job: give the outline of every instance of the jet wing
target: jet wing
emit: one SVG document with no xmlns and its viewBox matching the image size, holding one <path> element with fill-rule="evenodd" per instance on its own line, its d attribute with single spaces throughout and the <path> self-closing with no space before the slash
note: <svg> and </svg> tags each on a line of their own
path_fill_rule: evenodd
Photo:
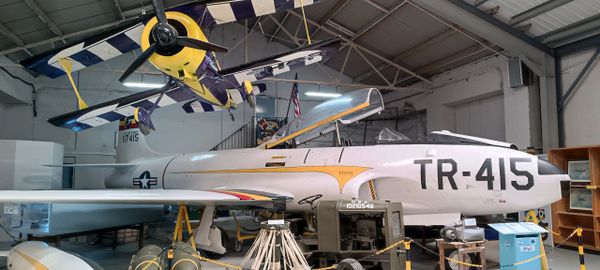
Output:
<svg viewBox="0 0 600 270">
<path fill-rule="evenodd" d="M 328 100 L 318 105 L 300 118 L 296 118 L 278 130 L 271 140 L 260 146 L 266 148 L 271 148 L 290 140 L 295 139 L 297 143 L 303 143 L 334 130 L 336 120 L 343 124 L 349 124 L 377 113 L 383 111 L 384 107 L 383 98 L 380 92 L 374 88 L 368 88 L 353 91 L 339 97 Z"/>
<path fill-rule="evenodd" d="M 58 61 L 63 58 L 69 60 L 73 65 L 73 72 L 140 48 L 142 32 L 146 23 L 151 19 L 153 15 L 142 15 L 127 22 L 122 26 L 115 29 L 106 30 L 87 38 L 69 43 L 56 49 L 24 60 L 20 62 L 26 68 L 38 74 L 42 74 L 54 78 L 64 75 L 65 71 Z M 215 24 L 222 24 L 264 15 L 295 8 L 300 7 L 302 2 L 305 6 L 319 2 L 319 0 L 306 0 L 302 1 L 296 0 L 217 0 L 199 2 L 194 2 L 180 6 L 167 9 L 166 11 L 180 12 L 189 16 L 200 25 L 204 30 Z"/>
<path fill-rule="evenodd" d="M 191 205 L 226 205 L 247 204 L 265 202 L 272 202 L 278 199 L 288 200 L 293 197 L 289 194 L 276 194 L 267 192 L 247 190 L 236 190 L 222 189 L 208 190 L 154 189 L 101 189 L 99 190 L 29 190 L 25 191 L 13 190 L 4 190 L 0 191 L 0 202 L 14 202 L 19 203 L 23 202 L 40 203 L 91 203 L 114 204 L 176 204 L 183 203 Z"/>
<path fill-rule="evenodd" d="M 244 81 L 248 81 L 252 82 L 287 72 L 294 69 L 310 65 L 322 61 L 327 58 L 332 54 L 337 52 L 341 41 L 339 36 L 316 43 L 298 48 L 276 55 L 219 71 L 219 74 L 234 85 L 242 85 Z"/>
</svg>

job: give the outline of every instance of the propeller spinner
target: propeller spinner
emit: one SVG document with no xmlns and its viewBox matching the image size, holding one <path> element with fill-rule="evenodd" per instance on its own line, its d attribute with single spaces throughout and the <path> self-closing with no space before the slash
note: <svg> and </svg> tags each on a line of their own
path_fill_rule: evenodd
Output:
<svg viewBox="0 0 600 270">
<path fill-rule="evenodd" d="M 177 46 L 186 47 L 199 50 L 218 52 L 227 52 L 228 48 L 208 42 L 183 36 L 179 36 L 179 32 L 177 30 L 168 20 L 161 0 L 153 0 L 153 6 L 158 22 L 152 29 L 150 33 L 152 36 L 154 42 L 136 58 L 119 79 L 121 83 L 145 62 L 156 52 L 162 50 L 169 50 L 169 49 Z"/>
</svg>

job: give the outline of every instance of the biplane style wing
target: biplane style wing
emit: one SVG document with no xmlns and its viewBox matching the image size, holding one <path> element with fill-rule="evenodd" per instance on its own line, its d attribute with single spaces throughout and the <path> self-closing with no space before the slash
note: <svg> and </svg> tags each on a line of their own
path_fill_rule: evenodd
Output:
<svg viewBox="0 0 600 270">
<path fill-rule="evenodd" d="M 72 203 L 137 204 L 174 204 L 183 203 L 191 205 L 225 205 L 246 204 L 254 202 L 272 202 L 276 200 L 288 200 L 293 199 L 292 194 L 278 194 L 264 191 L 229 189 L 197 190 L 180 189 L 102 189 L 98 190 L 4 190 L 0 191 L 0 201 L 4 202 L 57 203 Z"/>
<path fill-rule="evenodd" d="M 70 43 L 49 52 L 34 56 L 19 62 L 26 68 L 38 74 L 42 74 L 54 79 L 65 74 L 64 69 L 59 62 L 60 59 L 66 59 L 73 64 L 72 70 L 73 72 L 140 48 L 142 32 L 146 23 L 152 18 L 154 14 L 148 14 L 132 19 L 119 28 L 105 31 L 78 41 Z M 224 0 L 212 1 L 195 2 L 168 9 L 166 11 L 179 12 L 192 18 L 201 28 L 206 29 L 215 24 L 221 24 L 273 13 L 284 10 L 300 7 L 302 2 L 305 6 L 319 2 L 318 0 L 306 0 L 302 1 L 296 0 L 238 0 L 234 1 Z"/>
<path fill-rule="evenodd" d="M 221 70 L 216 76 L 202 81 L 207 85 L 213 85 L 222 81 L 233 86 L 241 85 L 245 81 L 252 82 L 321 61 L 336 51 L 340 43 L 340 38 L 333 38 L 327 40 L 302 47 L 232 68 Z M 140 107 L 150 111 L 161 93 L 161 89 L 152 89 L 121 98 L 106 102 L 73 112 L 53 117 L 48 120 L 53 125 L 70 129 L 74 131 L 78 131 L 105 124 L 134 115 L 135 109 Z M 187 101 L 182 107 L 186 113 L 221 111 L 220 107 L 203 101 L 184 85 L 180 84 L 167 91 L 158 104 L 157 108 L 163 107 L 177 103 Z M 236 105 L 245 102 L 239 90 L 233 88 L 228 91 L 232 100 Z M 253 92 L 255 95 L 264 92 L 267 87 L 263 84 L 255 83 Z"/>
<path fill-rule="evenodd" d="M 187 102 L 181 106 L 186 113 L 197 113 L 204 112 L 221 111 L 222 109 L 221 107 L 211 104 L 198 100 L 194 100 Z M 239 90 L 237 89 L 227 89 L 228 93 L 235 104 L 239 104 L 245 101 L 244 100 Z M 265 91 L 266 91 L 266 85 L 262 83 L 253 83 L 253 94 L 257 95 Z"/>
<path fill-rule="evenodd" d="M 276 55 L 261 59 L 238 66 L 219 71 L 219 75 L 236 85 L 240 85 L 245 81 L 253 82 L 259 80 L 284 73 L 294 69 L 320 62 L 329 57 L 338 50 L 341 40 L 338 36 L 320 42 L 298 48 Z"/>
<path fill-rule="evenodd" d="M 55 126 L 68 128 L 74 131 L 79 131 L 109 123 L 115 121 L 134 115 L 136 108 L 143 108 L 147 110 L 151 109 L 154 105 L 161 93 L 161 89 L 152 89 L 95 105 L 84 109 L 61 115 L 48 119 L 48 122 Z M 177 86 L 165 92 L 157 106 L 162 107 L 185 101 L 194 99 L 195 97 L 191 92 L 183 89 L 184 86 Z"/>
</svg>

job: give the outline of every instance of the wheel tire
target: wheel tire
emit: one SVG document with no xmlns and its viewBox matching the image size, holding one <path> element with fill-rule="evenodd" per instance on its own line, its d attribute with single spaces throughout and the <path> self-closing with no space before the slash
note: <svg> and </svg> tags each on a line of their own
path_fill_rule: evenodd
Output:
<svg viewBox="0 0 600 270">
<path fill-rule="evenodd" d="M 458 270 L 459 268 L 457 263 L 454 263 L 447 260 L 445 260 L 446 268 L 448 270 Z M 458 260 L 458 250 L 449 250 L 451 251 L 446 251 L 446 257 Z M 473 264 L 478 262 L 477 257 L 473 254 L 468 252 L 467 257 L 465 262 L 468 263 L 473 263 Z M 468 270 L 477 270 L 480 268 L 474 267 L 469 267 Z"/>
<path fill-rule="evenodd" d="M 350 258 L 349 258 L 341 261 L 338 265 L 336 269 L 339 270 L 364 270 L 364 269 L 360 263 L 354 259 Z"/>
<path fill-rule="evenodd" d="M 145 124 L 141 122 L 139 122 L 138 125 L 138 127 L 141 132 L 145 137 L 147 135 L 153 130 Z"/>
</svg>

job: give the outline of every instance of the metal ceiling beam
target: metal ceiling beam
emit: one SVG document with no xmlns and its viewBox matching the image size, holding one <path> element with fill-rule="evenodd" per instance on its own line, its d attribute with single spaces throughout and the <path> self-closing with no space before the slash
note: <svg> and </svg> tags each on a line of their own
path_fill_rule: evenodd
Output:
<svg viewBox="0 0 600 270">
<path fill-rule="evenodd" d="M 275 30 L 271 35 L 271 39 L 270 37 L 269 42 L 271 42 L 281 29 L 283 24 L 285 24 L 285 23 L 289 16 L 290 15 L 288 11 L 284 16 L 284 17 L 281 22 L 282 23 L 275 23 L 277 24 L 277 28 Z"/>
<path fill-rule="evenodd" d="M 64 35 L 63 38 L 67 39 L 81 36 L 87 34 L 92 33 L 109 28 L 117 26 L 123 23 L 131 21 L 133 19 L 125 19 L 90 28 L 80 31 L 75 32 Z M 28 51 L 27 48 L 33 48 L 52 43 L 53 42 L 58 41 L 62 39 L 61 37 L 56 37 L 47 39 L 37 42 L 27 44 L 23 44 L 23 43 L 19 38 L 20 44 L 16 47 L 0 51 L 0 55 L 4 55 L 10 53 L 16 52 L 22 50 Z M 0 32 L 4 32 L 2 31 L 3 25 L 0 24 Z"/>
<path fill-rule="evenodd" d="M 347 83 L 326 81 L 318 81 L 300 80 L 286 79 L 271 77 L 262 79 L 262 81 L 281 82 L 288 83 L 292 83 L 311 84 L 322 85 L 339 86 L 357 88 L 376 88 L 381 90 L 383 89 L 387 90 L 404 91 L 431 93 L 433 90 L 413 88 L 401 87 L 388 86 L 384 85 L 372 85 L 351 83 Z"/>
<path fill-rule="evenodd" d="M 386 84 L 392 86 L 392 84 L 368 59 L 361 51 L 353 47 L 353 48 L 361 57 L 371 68 L 374 72 L 375 71 Z"/>
<path fill-rule="evenodd" d="M 296 37 L 289 32 L 283 25 L 283 24 L 278 21 L 274 16 L 270 15 L 267 16 L 273 21 L 273 22 L 277 24 L 277 25 L 291 40 L 299 46 L 301 45 Z"/>
<path fill-rule="evenodd" d="M 401 60 L 412 55 L 417 52 L 442 41 L 458 33 L 452 29 L 449 29 L 433 37 L 428 39 L 425 41 L 402 52 L 395 57 L 391 60 L 394 62 L 402 61 Z M 361 81 L 365 79 L 370 77 L 376 73 L 372 71 L 363 74 L 359 76 L 354 80 Z M 385 63 L 376 67 L 380 70 L 388 69 L 391 65 Z"/>
<path fill-rule="evenodd" d="M 556 53 L 557 57 L 561 57 L 588 49 L 600 47 L 600 34 L 594 36 L 586 38 L 577 42 L 564 45 L 556 48 Z"/>
<path fill-rule="evenodd" d="M 59 37 L 61 37 L 61 42 L 62 40 L 64 44 L 66 41 L 63 37 L 64 35 L 60 29 L 57 26 L 47 15 L 39 6 L 34 0 L 24 0 L 25 3 L 31 8 L 41 21 L 47 25 L 51 30 L 54 33 Z"/>
<path fill-rule="evenodd" d="M 599 29 L 600 25 L 600 15 L 596 15 L 591 17 L 590 17 L 572 24 L 562 27 L 558 29 L 554 30 L 539 37 L 544 43 L 557 43 L 564 40 L 571 39 L 577 39 L 577 36 L 581 34 Z"/>
<path fill-rule="evenodd" d="M 364 27 L 356 33 L 357 34 L 350 39 L 353 41 L 355 40 L 364 34 L 384 20 L 386 18 L 393 14 L 394 12 L 403 6 L 408 2 L 405 0 L 400 3 L 380 16 L 369 24 Z"/>
<path fill-rule="evenodd" d="M 522 55 L 526 55 L 536 63 L 541 64 L 545 64 L 545 56 L 553 56 L 553 50 L 537 40 L 522 33 L 506 24 L 471 5 L 461 0 L 412 0 L 409 2 L 419 6 L 441 17 L 458 25 L 471 33 L 491 42 L 510 52 L 515 56 Z"/>
<path fill-rule="evenodd" d="M 508 24 L 515 25 L 525 21 L 543 14 L 547 12 L 569 3 L 574 0 L 550 0 L 520 13 L 513 16 Z"/>
<path fill-rule="evenodd" d="M 406 4 L 408 1 L 407 2 L 406 0 L 401 2 L 393 8 L 389 10 L 388 10 L 383 14 L 361 29 L 354 35 L 351 36 L 350 41 L 354 41 L 361 36 L 377 25 L 386 18 L 392 14 L 397 10 Z M 343 45 L 340 50 L 345 48 L 346 45 Z M 366 2 L 370 2 L 371 1 L 365 0 Z"/>
<path fill-rule="evenodd" d="M 341 38 L 344 42 L 349 43 L 353 46 L 379 59 L 384 62 L 388 63 L 393 66 L 409 74 L 413 75 L 423 81 L 429 84 L 433 84 L 431 81 L 417 74 L 409 69 L 391 61 L 386 57 L 379 54 L 359 44 L 357 44 L 342 36 Z M 322 27 L 323 31 L 324 31 L 334 36 L 339 36 L 339 34 L 332 30 L 326 27 Z M 308 23 L 314 26 L 318 26 L 318 23 L 307 18 L 307 23 Z M 298 18 L 302 18 L 302 15 L 294 11 L 290 11 L 290 13 Z"/>
<path fill-rule="evenodd" d="M 351 37 L 355 36 L 356 34 L 355 32 L 340 24 L 332 20 L 328 20 L 326 23 L 326 25 L 330 26 L 339 31 Z M 343 47 L 342 48 L 343 50 Z"/>
<path fill-rule="evenodd" d="M 363 1 L 379 10 L 380 11 L 384 13 L 386 13 L 389 11 L 386 8 L 376 3 L 371 0 L 363 0 Z"/>
<path fill-rule="evenodd" d="M 115 8 L 118 12 L 118 13 L 122 20 L 123 19 L 126 17 L 123 14 L 123 12 L 118 0 L 113 0 L 113 4 Z"/>
<path fill-rule="evenodd" d="M 416 70 L 419 74 L 423 74 L 434 73 L 445 67 L 464 60 L 484 52 L 488 49 L 487 48 L 478 44 L 462 50 L 451 55 L 435 61 L 424 66 L 420 67 Z M 413 78 L 412 76 L 406 76 L 397 80 L 395 86 L 403 83 Z"/>
<path fill-rule="evenodd" d="M 478 7 L 483 4 L 489 1 L 490 0 L 476 0 L 473 4 L 473 6 Z"/>
<path fill-rule="evenodd" d="M 21 47 L 25 46 L 24 42 L 15 34 L 3 24 L 0 23 L 0 33 L 1 33 L 11 40 L 12 42 Z M 28 50 L 25 48 L 24 50 L 31 56 L 33 56 L 33 53 L 32 53 Z"/>
<path fill-rule="evenodd" d="M 123 10 L 122 13 L 125 18 L 135 17 L 139 16 L 143 14 L 154 13 L 152 4 L 150 3 L 148 4 L 139 6 L 139 7 L 127 10 Z M 174 0 L 172 1 L 168 1 L 169 4 L 164 6 L 165 9 L 167 9 L 183 5 L 194 2 L 198 2 L 198 0 Z"/>
<path fill-rule="evenodd" d="M 330 20 L 341 11 L 341 9 L 349 3 L 349 0 L 339 0 L 334 6 L 319 22 L 319 26 L 311 33 L 311 37 L 317 34 L 320 29 Z"/>
</svg>

